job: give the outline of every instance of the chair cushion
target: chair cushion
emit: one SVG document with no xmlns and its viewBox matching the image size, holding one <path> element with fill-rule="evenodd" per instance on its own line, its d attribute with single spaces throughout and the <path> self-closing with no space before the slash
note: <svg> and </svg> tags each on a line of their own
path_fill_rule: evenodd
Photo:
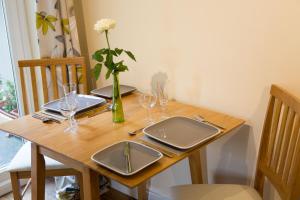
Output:
<svg viewBox="0 0 300 200">
<path fill-rule="evenodd" d="M 192 200 L 220 200 L 224 199 L 229 200 L 262 200 L 262 199 L 258 193 L 253 188 L 246 186 L 241 185 L 225 184 L 194 184 L 192 185 L 184 185 L 172 187 L 170 190 L 170 196 L 172 200 L 187 200 L 185 199 Z"/>
<path fill-rule="evenodd" d="M 31 169 L 31 144 L 30 142 L 26 142 L 19 150 L 15 156 L 10 163 L 8 167 L 8 171 L 30 171 Z M 46 169 L 62 169 L 67 168 L 66 166 L 59 162 L 57 162 L 57 161 L 45 156 L 45 159 Z"/>
</svg>

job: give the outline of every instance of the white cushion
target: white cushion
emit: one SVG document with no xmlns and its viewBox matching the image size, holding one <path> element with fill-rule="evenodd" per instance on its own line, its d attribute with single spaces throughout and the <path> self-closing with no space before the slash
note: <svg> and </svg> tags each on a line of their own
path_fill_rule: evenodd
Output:
<svg viewBox="0 0 300 200">
<path fill-rule="evenodd" d="M 10 163 L 8 167 L 8 171 L 30 171 L 31 169 L 31 144 L 30 142 L 26 142 L 19 150 L 15 156 Z M 52 159 L 45 156 L 45 161 L 46 169 L 62 169 L 67 168 L 66 166 L 61 163 L 57 161 Z"/>
<path fill-rule="evenodd" d="M 227 200 L 262 200 L 262 199 L 258 193 L 253 188 L 246 186 L 241 185 L 225 184 L 194 184 L 192 185 L 184 185 L 172 187 L 170 190 L 170 194 L 169 194 L 172 200 Z"/>
</svg>

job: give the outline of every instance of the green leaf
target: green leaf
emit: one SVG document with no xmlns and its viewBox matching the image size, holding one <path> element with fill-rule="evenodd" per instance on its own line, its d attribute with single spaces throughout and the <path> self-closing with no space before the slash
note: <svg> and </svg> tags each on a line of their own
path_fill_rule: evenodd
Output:
<svg viewBox="0 0 300 200">
<path fill-rule="evenodd" d="M 113 56 L 118 56 L 116 52 L 114 50 L 110 50 L 110 54 L 115 55 Z"/>
<path fill-rule="evenodd" d="M 122 64 L 123 65 L 120 65 L 117 69 L 117 71 L 121 72 L 128 71 L 128 67 L 127 66 Z"/>
<path fill-rule="evenodd" d="M 115 52 L 119 55 L 123 52 L 123 49 L 121 49 L 115 48 Z"/>
<path fill-rule="evenodd" d="M 99 62 L 102 62 L 104 60 L 103 56 L 102 56 L 100 51 L 96 51 L 92 56 L 93 59 Z"/>
<path fill-rule="evenodd" d="M 39 29 L 40 29 L 40 28 L 42 25 L 42 20 L 37 18 L 36 21 L 36 28 Z"/>
<path fill-rule="evenodd" d="M 42 22 L 42 31 L 43 35 L 46 35 L 48 31 L 48 26 L 47 22 L 43 21 Z"/>
<path fill-rule="evenodd" d="M 121 61 L 117 63 L 116 62 L 117 69 L 116 70 L 117 72 L 121 72 L 128 71 L 128 67 L 122 63 L 125 62 L 123 60 Z"/>
<path fill-rule="evenodd" d="M 97 64 L 96 64 L 93 70 L 93 74 L 96 80 L 98 80 L 101 72 L 102 66 L 103 65 L 99 63 Z"/>
<path fill-rule="evenodd" d="M 55 26 L 50 22 L 46 20 L 45 23 L 47 23 L 50 28 L 54 31 L 55 31 Z"/>
<path fill-rule="evenodd" d="M 50 22 L 54 22 L 58 20 L 57 19 L 56 17 L 51 15 L 47 15 L 46 18 L 46 20 Z"/>
<path fill-rule="evenodd" d="M 107 79 L 109 79 L 110 75 L 111 75 L 112 71 L 111 69 L 108 69 L 105 77 Z"/>
<path fill-rule="evenodd" d="M 127 51 L 124 52 L 133 60 L 136 61 L 136 60 L 133 54 L 131 53 L 133 52 Z"/>
<path fill-rule="evenodd" d="M 67 18 L 65 18 L 61 20 L 61 23 L 66 26 L 69 25 L 69 19 Z"/>
<path fill-rule="evenodd" d="M 113 58 L 111 54 L 107 54 L 105 63 L 104 63 L 106 67 L 112 70 L 113 70 L 114 67 Z"/>
<path fill-rule="evenodd" d="M 107 48 L 103 48 L 105 49 L 101 49 L 103 50 L 103 54 L 108 54 L 109 53 L 109 49 Z"/>
</svg>

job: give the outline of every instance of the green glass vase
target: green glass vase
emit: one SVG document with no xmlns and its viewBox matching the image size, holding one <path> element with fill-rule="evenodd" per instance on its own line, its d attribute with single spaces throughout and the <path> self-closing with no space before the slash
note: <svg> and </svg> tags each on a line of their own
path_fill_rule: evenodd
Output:
<svg viewBox="0 0 300 200">
<path fill-rule="evenodd" d="M 125 121 L 124 116 L 123 108 L 121 98 L 120 89 L 118 73 L 113 73 L 113 97 L 112 108 L 112 112 L 113 122 L 118 123 L 124 122 Z"/>
</svg>

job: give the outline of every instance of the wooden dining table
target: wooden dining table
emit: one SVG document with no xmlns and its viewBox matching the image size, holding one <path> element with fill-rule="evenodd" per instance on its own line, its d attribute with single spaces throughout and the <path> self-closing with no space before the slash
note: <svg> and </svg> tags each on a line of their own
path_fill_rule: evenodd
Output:
<svg viewBox="0 0 300 200">
<path fill-rule="evenodd" d="M 121 184 L 130 188 L 138 187 L 138 199 L 148 199 L 147 188 L 148 183 L 152 177 L 177 163 L 185 158 L 189 159 L 192 183 L 202 183 L 201 161 L 199 150 L 206 145 L 229 133 L 240 126 L 245 122 L 241 119 L 237 118 L 218 112 L 203 108 L 190 105 L 173 100 L 168 102 L 168 116 L 184 116 L 192 118 L 197 115 L 201 115 L 205 120 L 224 127 L 224 130 L 216 136 L 179 155 L 171 157 L 164 156 L 162 159 L 132 176 L 122 176 L 99 165 L 91 160 L 91 156 L 96 152 L 114 143 L 125 140 L 133 140 L 137 141 L 144 133 L 140 132 L 134 136 L 130 136 L 128 132 L 136 130 L 145 127 L 147 118 L 146 111 L 138 104 L 138 95 L 137 93 L 122 98 L 125 117 L 125 123 L 112 123 L 112 112 L 107 112 L 96 115 L 90 118 L 86 117 L 80 118 L 77 133 L 63 132 L 68 125 L 67 121 L 60 124 L 56 123 L 46 124 L 28 115 L 8 122 L 0 125 L 0 129 L 9 133 L 23 138 L 32 142 L 32 153 L 31 158 L 32 166 L 31 170 L 32 178 L 32 200 L 41 200 L 45 198 L 45 165 L 44 156 L 47 156 L 81 172 L 82 176 L 83 194 L 84 199 L 90 200 L 99 199 L 99 175 L 102 175 Z"/>
</svg>

